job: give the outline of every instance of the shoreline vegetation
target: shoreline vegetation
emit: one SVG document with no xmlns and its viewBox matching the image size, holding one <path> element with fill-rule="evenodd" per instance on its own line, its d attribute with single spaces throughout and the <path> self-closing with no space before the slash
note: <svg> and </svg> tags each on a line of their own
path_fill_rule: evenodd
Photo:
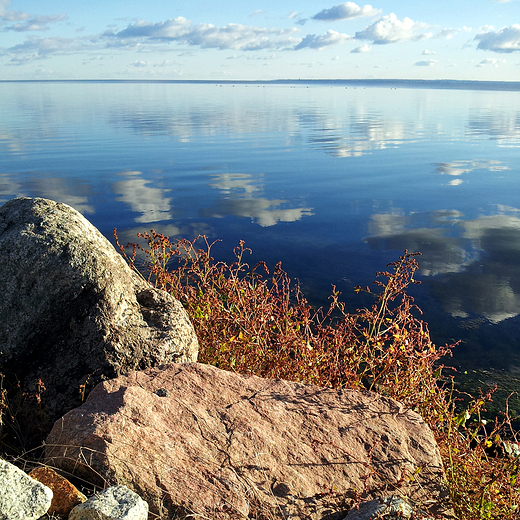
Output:
<svg viewBox="0 0 520 520">
<path fill-rule="evenodd" d="M 172 84 L 191 84 L 248 85 L 289 85 L 355 87 L 377 87 L 435 89 L 462 90 L 520 91 L 520 81 L 455 80 L 438 79 L 434 80 L 408 79 L 299 79 L 253 80 L 241 80 L 219 79 L 215 80 L 163 79 L 144 80 L 140 79 L 44 79 L 32 80 L 22 79 L 0 80 L 0 83 L 103 83 L 109 84 L 126 83 Z"/>
<path fill-rule="evenodd" d="M 341 293 L 333 286 L 327 307 L 316 309 L 310 305 L 297 284 L 293 283 L 279 263 L 271 270 L 263 261 L 251 267 L 246 260 L 250 251 L 242 240 L 234 250 L 235 261 L 230 264 L 215 260 L 211 255 L 212 244 L 202 235 L 192 241 L 169 238 L 154 231 L 137 234 L 141 243 L 121 245 L 114 229 L 116 244 L 130 266 L 155 286 L 168 292 L 184 305 L 195 328 L 200 344 L 199 361 L 227 370 L 269 378 L 277 378 L 327 387 L 369 390 L 396 399 L 421 415 L 434 433 L 445 465 L 446 483 L 455 513 L 460 520 L 517 519 L 520 511 L 520 483 L 518 479 L 520 461 L 519 436 L 512 426 L 518 412 L 508 405 L 514 394 L 504 397 L 505 407 L 491 420 L 485 418 L 497 387 L 475 396 L 455 385 L 454 370 L 442 364 L 457 344 L 437 346 L 431 341 L 427 323 L 421 320 L 421 311 L 407 291 L 409 285 L 414 284 L 418 253 L 405 252 L 397 261 L 387 265 L 388 270 L 376 273 L 375 289 L 358 287 L 356 291 L 373 296 L 373 305 L 349 314 L 340 299 Z"/>
</svg>

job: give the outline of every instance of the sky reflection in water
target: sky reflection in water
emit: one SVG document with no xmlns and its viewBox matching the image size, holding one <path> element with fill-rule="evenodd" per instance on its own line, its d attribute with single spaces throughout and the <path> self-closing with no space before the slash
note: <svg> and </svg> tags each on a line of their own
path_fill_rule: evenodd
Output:
<svg viewBox="0 0 520 520">
<path fill-rule="evenodd" d="M 284 266 L 317 298 L 324 298 L 335 283 L 354 307 L 361 304 L 352 294 L 353 285 L 370 283 L 375 273 L 406 250 L 423 252 L 420 262 L 422 283 L 414 292 L 437 342 L 461 338 L 460 362 L 507 367 L 520 364 L 520 106 L 518 92 L 424 90 L 381 88 L 233 85 L 125 84 L 0 84 L 0 94 L 5 108 L 0 115 L 0 204 L 15 196 L 42 196 L 68 203 L 86 215 L 107 237 L 116 226 L 124 240 L 133 240 L 135 233 L 152 227 L 167 234 L 192 238 L 201 232 L 224 241 L 215 252 L 225 257 L 241 238 L 255 251 L 252 260 L 283 261 Z"/>
</svg>

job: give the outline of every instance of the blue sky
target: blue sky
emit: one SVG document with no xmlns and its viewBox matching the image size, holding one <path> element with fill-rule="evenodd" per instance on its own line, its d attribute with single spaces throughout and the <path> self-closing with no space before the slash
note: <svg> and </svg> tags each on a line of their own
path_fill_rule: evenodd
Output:
<svg viewBox="0 0 520 520">
<path fill-rule="evenodd" d="M 520 81 L 520 0 L 441 0 L 425 2 L 418 0 L 375 0 L 371 4 L 322 0 L 244 0 L 240 2 L 225 0 L 155 0 L 149 1 L 121 0 L 74 2 L 62 0 L 0 0 L 0 79 L 196 79 L 263 80 L 285 78 L 327 79 L 376 78 L 490 80 Z"/>
</svg>

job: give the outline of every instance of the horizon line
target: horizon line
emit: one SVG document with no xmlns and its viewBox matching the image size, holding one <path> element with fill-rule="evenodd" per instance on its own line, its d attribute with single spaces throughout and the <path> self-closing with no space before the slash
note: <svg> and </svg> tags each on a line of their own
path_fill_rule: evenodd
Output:
<svg viewBox="0 0 520 520">
<path fill-rule="evenodd" d="M 311 83 L 364 84 L 400 84 L 404 86 L 422 86 L 433 85 L 458 87 L 456 86 L 492 87 L 506 86 L 515 88 L 510 90 L 520 90 L 520 81 L 506 80 L 483 80 L 449 79 L 355 79 L 338 78 L 334 79 L 308 79 L 294 78 L 262 80 L 226 79 L 142 79 L 130 78 L 116 79 L 100 78 L 75 79 L 71 78 L 65 79 L 55 79 L 0 79 L 0 83 L 105 83 L 189 83 L 212 84 L 278 84 Z"/>
</svg>

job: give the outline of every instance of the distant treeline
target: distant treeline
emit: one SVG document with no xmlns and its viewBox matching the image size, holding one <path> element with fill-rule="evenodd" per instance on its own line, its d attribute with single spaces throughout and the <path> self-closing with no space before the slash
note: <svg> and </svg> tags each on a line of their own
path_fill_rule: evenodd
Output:
<svg viewBox="0 0 520 520">
<path fill-rule="evenodd" d="M 456 80 L 428 80 L 406 79 L 300 79 L 258 80 L 140 80 L 70 80 L 65 79 L 61 80 L 0 80 L 0 82 L 37 83 L 165 83 L 198 84 L 277 85 L 301 85 L 312 86 L 369 87 L 404 88 L 415 88 L 438 89 L 507 91 L 520 91 L 520 82 L 498 81 Z"/>
</svg>

